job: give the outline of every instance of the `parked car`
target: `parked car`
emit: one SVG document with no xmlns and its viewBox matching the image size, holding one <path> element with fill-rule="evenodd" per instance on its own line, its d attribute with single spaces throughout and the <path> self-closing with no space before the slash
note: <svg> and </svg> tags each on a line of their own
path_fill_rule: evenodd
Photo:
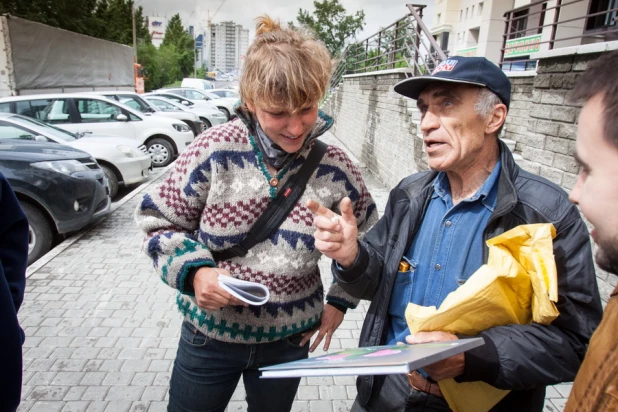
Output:
<svg viewBox="0 0 618 412">
<path fill-rule="evenodd" d="M 0 112 L 5 112 L 25 115 L 59 127 L 74 133 L 96 134 L 127 137 L 135 140 L 140 144 L 145 145 L 152 159 L 153 166 L 165 166 L 172 162 L 175 156 L 183 152 L 193 140 L 194 136 L 189 127 L 183 122 L 161 116 L 147 116 L 121 103 L 113 101 L 103 96 L 92 94 L 72 93 L 63 94 L 32 95 L 0 98 Z"/>
<path fill-rule="evenodd" d="M 240 94 L 236 91 L 232 89 L 213 89 L 208 91 L 210 92 L 208 93 L 214 94 L 222 98 L 233 98 L 237 100 L 241 99 L 240 98 Z"/>
<path fill-rule="evenodd" d="M 221 111 L 225 114 L 228 120 L 235 116 L 234 107 L 238 99 L 228 98 L 222 98 L 218 95 L 212 94 L 209 91 L 190 88 L 168 88 L 170 89 L 165 89 L 165 91 L 177 94 L 192 100 L 193 101 L 199 101 L 201 100 L 211 102 Z"/>
<path fill-rule="evenodd" d="M 142 182 L 148 178 L 151 168 L 151 158 L 144 145 L 138 146 L 135 140 L 116 136 L 86 135 L 78 135 L 29 117 L 5 113 L 0 113 L 0 126 L 11 126 L 16 133 L 12 134 L 6 133 L 2 137 L 6 139 L 14 139 L 27 140 L 30 135 L 31 140 L 65 144 L 84 151 L 94 157 L 104 172 L 108 181 L 110 196 L 113 200 L 117 193 L 119 185 L 128 185 Z"/>
<path fill-rule="evenodd" d="M 190 127 L 195 136 L 201 133 L 204 129 L 204 125 L 199 116 L 187 111 L 163 111 L 143 98 L 143 96 L 135 92 L 113 91 L 106 91 L 104 92 L 96 92 L 96 94 L 100 94 L 124 104 L 146 115 L 153 115 L 170 117 L 182 121 Z"/>
<path fill-rule="evenodd" d="M 175 103 L 181 107 L 199 116 L 206 128 L 224 123 L 228 120 L 226 115 L 210 102 L 202 100 L 194 101 L 173 93 L 169 93 L 164 91 L 143 94 L 142 96 L 160 108 L 164 106 L 170 108 L 166 105 L 164 105 L 158 101 L 150 99 L 156 97 L 162 98 Z"/>
<path fill-rule="evenodd" d="M 184 78 L 181 83 L 181 87 L 187 87 L 199 89 L 204 90 L 213 89 L 215 84 L 210 81 L 202 79 L 196 78 Z"/>
<path fill-rule="evenodd" d="M 90 223 L 101 219 L 110 212 L 111 204 L 104 172 L 99 166 L 94 158 L 85 152 L 68 146 L 32 140 L 33 136 L 10 124 L 1 124 L 0 129 L 0 172 L 6 176 L 28 218 L 30 229 L 30 235 L 28 253 L 28 264 L 32 263 L 49 251 L 56 237 L 81 229 Z M 24 137 L 16 140 L 15 135 Z"/>
</svg>

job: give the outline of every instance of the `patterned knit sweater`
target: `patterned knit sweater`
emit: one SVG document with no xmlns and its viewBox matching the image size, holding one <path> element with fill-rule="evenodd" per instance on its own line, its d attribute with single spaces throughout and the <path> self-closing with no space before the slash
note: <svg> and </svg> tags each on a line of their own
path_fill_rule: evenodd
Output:
<svg viewBox="0 0 618 412">
<path fill-rule="evenodd" d="M 184 318 L 209 337 L 222 341 L 244 343 L 259 343 L 276 341 L 309 328 L 319 321 L 323 308 L 324 292 L 317 263 L 321 255 L 314 247 L 313 213 L 304 205 L 311 198 L 330 208 L 337 209 L 341 199 L 350 196 L 360 232 L 366 232 L 377 220 L 376 207 L 365 185 L 360 172 L 341 149 L 331 145 L 308 182 L 305 192 L 278 230 L 268 239 L 252 248 L 246 256 L 214 263 L 211 252 L 223 250 L 240 242 L 277 193 L 277 188 L 269 184 L 271 177 L 277 177 L 280 187 L 300 168 L 310 149 L 305 147 L 291 164 L 273 176 L 268 171 L 246 115 L 239 111 L 239 119 L 207 130 L 194 141 L 177 160 L 167 179 L 146 193 L 136 211 L 136 223 L 146 234 L 145 251 L 151 257 L 156 271 L 167 285 L 178 290 L 177 305 Z M 263 306 L 229 306 L 214 311 L 199 309 L 192 294 L 184 289 L 185 278 L 192 269 L 206 266 L 226 269 L 236 278 L 259 282 L 270 289 L 270 300 Z M 325 300 L 353 309 L 358 302 L 333 282 Z M 332 119 L 321 112 L 309 138 L 323 134 L 332 124 Z"/>
</svg>

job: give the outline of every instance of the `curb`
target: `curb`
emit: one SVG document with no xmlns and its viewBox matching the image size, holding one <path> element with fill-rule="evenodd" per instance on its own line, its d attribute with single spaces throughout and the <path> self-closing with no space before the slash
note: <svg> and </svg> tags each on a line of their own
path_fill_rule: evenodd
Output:
<svg viewBox="0 0 618 412">
<path fill-rule="evenodd" d="M 158 176 L 143 183 L 125 196 L 122 200 L 112 205 L 109 214 L 96 224 L 93 225 L 89 224 L 87 226 L 66 239 L 48 252 L 27 268 L 26 273 L 26 278 L 28 278 L 77 241 L 96 227 L 98 223 L 102 222 L 116 210 L 125 204 L 143 190 L 154 183 L 159 177 L 168 172 L 168 170 L 176 163 L 174 161 L 164 168 Z"/>
</svg>

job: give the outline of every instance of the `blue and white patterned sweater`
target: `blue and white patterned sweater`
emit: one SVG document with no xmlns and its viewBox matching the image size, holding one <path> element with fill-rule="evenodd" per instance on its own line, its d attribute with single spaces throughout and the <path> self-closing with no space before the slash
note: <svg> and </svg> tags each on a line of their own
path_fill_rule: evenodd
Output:
<svg viewBox="0 0 618 412">
<path fill-rule="evenodd" d="M 314 247 L 313 213 L 304 205 L 311 198 L 330 208 L 338 208 L 340 200 L 346 196 L 351 198 L 360 233 L 365 232 L 377 221 L 376 207 L 358 169 L 341 149 L 330 144 L 318 167 L 309 180 L 305 192 L 278 230 L 267 240 L 253 247 L 246 256 L 215 263 L 210 252 L 223 250 L 240 242 L 277 193 L 277 189 L 269 184 L 271 178 L 255 140 L 248 127 L 249 120 L 242 118 L 204 131 L 179 157 L 166 180 L 146 193 L 136 211 L 136 223 L 146 234 L 145 251 L 152 258 L 155 270 L 167 285 L 178 290 L 177 306 L 187 320 L 210 338 L 228 342 L 255 343 L 275 341 L 311 327 L 320 319 L 323 307 L 324 292 L 317 263 L 321 255 Z M 270 289 L 270 301 L 262 306 L 230 306 L 214 311 L 204 310 L 198 307 L 192 294 L 184 290 L 185 279 L 192 268 L 214 265 L 227 270 L 236 278 L 263 283 Z M 352 308 L 359 303 L 333 282 L 326 297 L 327 301 Z M 278 172 L 279 188 L 300 168 L 310 149 L 306 147 L 289 167 Z M 331 126 L 332 120 L 321 112 L 310 138 L 321 135 Z"/>
</svg>

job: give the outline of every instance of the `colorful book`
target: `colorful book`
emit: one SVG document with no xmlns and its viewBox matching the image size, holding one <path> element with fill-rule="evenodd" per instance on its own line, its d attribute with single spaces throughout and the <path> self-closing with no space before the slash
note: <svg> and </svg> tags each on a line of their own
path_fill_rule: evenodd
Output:
<svg viewBox="0 0 618 412">
<path fill-rule="evenodd" d="M 365 347 L 350 349 L 341 352 L 260 368 L 262 372 L 262 378 L 269 378 L 354 375 L 372 375 L 405 374 L 431 364 L 484 344 L 483 338 L 468 338 L 458 340 L 427 343 Z"/>
</svg>

